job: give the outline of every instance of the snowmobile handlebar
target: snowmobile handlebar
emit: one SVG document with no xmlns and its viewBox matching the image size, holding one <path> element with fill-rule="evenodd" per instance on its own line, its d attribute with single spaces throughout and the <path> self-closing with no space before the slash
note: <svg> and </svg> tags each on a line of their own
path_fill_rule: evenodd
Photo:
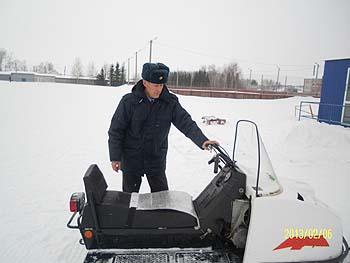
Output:
<svg viewBox="0 0 350 263">
<path fill-rule="evenodd" d="M 216 173 L 218 172 L 218 168 L 222 169 L 223 168 L 219 165 L 220 161 L 224 163 L 225 166 L 235 167 L 235 161 L 232 160 L 229 156 L 227 152 L 224 148 L 217 144 L 211 144 L 208 146 L 210 150 L 214 150 L 215 154 L 212 159 L 211 158 L 208 162 L 209 165 L 214 162 L 214 173 Z"/>
</svg>

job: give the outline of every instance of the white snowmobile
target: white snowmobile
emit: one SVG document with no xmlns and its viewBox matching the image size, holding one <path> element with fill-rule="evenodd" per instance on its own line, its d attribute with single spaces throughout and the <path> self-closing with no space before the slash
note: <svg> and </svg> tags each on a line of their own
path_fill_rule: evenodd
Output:
<svg viewBox="0 0 350 263">
<path fill-rule="evenodd" d="M 70 210 L 74 212 L 66 226 L 80 230 L 82 237 L 81 242 L 89 251 L 83 263 L 102 262 L 240 262 L 246 263 L 265 262 L 302 262 L 306 263 L 327 262 L 342 262 L 350 250 L 343 236 L 341 221 L 326 205 L 316 198 L 312 190 L 303 183 L 288 184 L 283 189 L 273 170 L 255 123 L 245 120 L 237 122 L 232 160 L 223 148 L 217 145 L 212 145 L 215 155 L 208 163 L 214 163 L 214 172 L 218 173 L 194 201 L 188 193 L 177 191 L 166 191 L 142 194 L 107 190 L 107 183 L 97 165 L 91 165 L 84 176 L 85 192 L 88 199 L 85 203 L 85 193 L 74 193 L 70 201 Z M 77 224 L 72 226 L 72 221 L 77 215 Z M 251 135 L 255 143 L 252 144 Z"/>
</svg>

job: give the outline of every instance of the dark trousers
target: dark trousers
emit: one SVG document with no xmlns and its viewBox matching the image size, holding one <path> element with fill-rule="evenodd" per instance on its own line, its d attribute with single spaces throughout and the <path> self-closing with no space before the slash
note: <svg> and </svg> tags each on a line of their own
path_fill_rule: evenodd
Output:
<svg viewBox="0 0 350 263">
<path fill-rule="evenodd" d="M 138 174 L 131 173 L 133 174 L 125 173 L 123 171 L 123 192 L 127 192 L 130 193 L 135 192 L 139 192 L 142 180 L 142 175 L 144 175 L 140 173 Z M 158 174 L 154 175 L 155 174 L 146 174 L 147 179 L 151 190 L 151 192 L 157 192 L 167 190 L 169 190 L 166 176 L 165 171 L 163 171 Z"/>
</svg>

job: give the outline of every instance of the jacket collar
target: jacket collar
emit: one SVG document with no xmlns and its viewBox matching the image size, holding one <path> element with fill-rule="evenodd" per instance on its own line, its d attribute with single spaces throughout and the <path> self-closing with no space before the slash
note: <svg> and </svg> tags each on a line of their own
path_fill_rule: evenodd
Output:
<svg viewBox="0 0 350 263">
<path fill-rule="evenodd" d="M 148 99 L 146 95 L 144 90 L 145 88 L 143 84 L 142 80 L 139 80 L 132 89 L 132 93 L 140 99 Z M 165 86 L 164 84 L 163 89 L 158 100 L 162 100 L 168 102 L 169 102 L 171 98 L 170 93 L 166 85 Z"/>
</svg>

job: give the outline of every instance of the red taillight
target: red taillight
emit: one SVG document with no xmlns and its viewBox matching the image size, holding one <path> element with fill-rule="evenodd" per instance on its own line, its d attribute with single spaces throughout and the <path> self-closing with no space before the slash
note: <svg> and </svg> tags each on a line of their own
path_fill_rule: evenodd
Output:
<svg viewBox="0 0 350 263">
<path fill-rule="evenodd" d="M 70 200 L 70 211 L 73 212 L 78 212 L 78 204 L 77 200 Z"/>
<path fill-rule="evenodd" d="M 80 212 L 82 210 L 85 203 L 85 194 L 82 192 L 78 192 L 80 193 L 73 193 L 70 199 L 70 211 L 73 212 Z"/>
<path fill-rule="evenodd" d="M 93 237 L 93 233 L 92 230 L 88 229 L 89 230 L 84 230 L 84 234 L 83 234 L 86 239 L 91 239 Z"/>
</svg>

